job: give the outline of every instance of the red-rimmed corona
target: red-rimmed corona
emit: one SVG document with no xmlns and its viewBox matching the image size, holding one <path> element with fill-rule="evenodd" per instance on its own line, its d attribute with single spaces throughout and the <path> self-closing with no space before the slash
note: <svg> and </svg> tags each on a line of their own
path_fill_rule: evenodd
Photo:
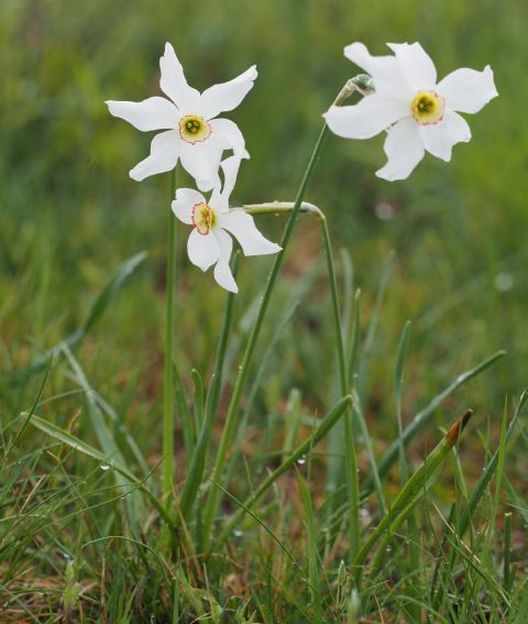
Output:
<svg viewBox="0 0 528 624">
<path fill-rule="evenodd" d="M 215 226 L 216 220 L 216 213 L 208 204 L 201 202 L 192 207 L 191 217 L 192 223 L 200 235 L 207 236 L 211 230 Z"/>
<path fill-rule="evenodd" d="M 182 139 L 188 143 L 195 145 L 194 144 L 208 139 L 211 134 L 211 126 L 201 115 L 186 115 L 179 121 L 179 134 Z"/>
<path fill-rule="evenodd" d="M 412 100 L 411 105 L 412 117 L 421 125 L 429 125 L 438 123 L 443 120 L 445 103 L 444 98 L 435 91 L 419 91 Z"/>
</svg>

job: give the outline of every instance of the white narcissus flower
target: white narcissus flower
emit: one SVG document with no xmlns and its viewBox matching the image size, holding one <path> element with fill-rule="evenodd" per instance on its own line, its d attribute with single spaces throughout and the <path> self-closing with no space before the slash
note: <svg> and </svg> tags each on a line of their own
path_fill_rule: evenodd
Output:
<svg viewBox="0 0 528 624">
<path fill-rule="evenodd" d="M 240 209 L 229 209 L 229 198 L 234 187 L 241 159 L 232 155 L 220 164 L 225 177 L 223 187 L 216 185 L 208 201 L 204 197 L 200 192 L 189 188 L 181 188 L 176 191 L 175 199 L 171 205 L 172 211 L 180 221 L 193 227 L 187 243 L 187 250 L 190 261 L 204 271 L 214 265 L 214 277 L 219 285 L 231 292 L 239 292 L 229 265 L 233 245 L 231 236 L 235 237 L 246 256 L 273 254 L 281 250 L 280 246 L 266 239 L 258 230 L 251 215 Z"/>
<path fill-rule="evenodd" d="M 387 164 L 375 173 L 388 181 L 406 179 L 424 156 L 425 151 L 445 161 L 450 161 L 452 147 L 457 143 L 470 141 L 471 133 L 468 124 L 458 113 L 476 113 L 498 94 L 495 87 L 491 68 L 487 65 L 482 72 L 466 68 L 457 69 L 438 82 L 435 65 L 419 43 L 387 44 L 394 54 L 386 56 L 371 56 L 364 44 L 357 42 L 345 47 L 345 56 L 372 76 L 376 92 L 366 96 L 356 104 L 347 106 L 332 106 L 324 116 L 329 127 L 336 134 L 345 138 L 362 139 L 370 138 L 387 129 L 388 133 L 384 145 L 384 150 L 388 158 Z"/>
<path fill-rule="evenodd" d="M 219 167 L 224 150 L 232 149 L 239 158 L 249 158 L 242 133 L 233 121 L 216 117 L 221 113 L 232 110 L 238 106 L 252 87 L 258 73 L 254 65 L 231 81 L 212 86 L 201 93 L 188 85 L 181 65 L 171 44 L 166 43 L 164 55 L 160 59 L 161 78 L 160 83 L 161 89 L 169 99 L 157 96 L 138 102 L 110 100 L 106 102 L 112 115 L 124 119 L 138 129 L 144 132 L 162 130 L 151 142 L 150 155 L 130 170 L 130 177 L 139 182 L 147 177 L 172 170 L 180 159 L 184 168 L 194 177 L 199 188 L 205 191 L 211 190 L 217 181 Z"/>
</svg>

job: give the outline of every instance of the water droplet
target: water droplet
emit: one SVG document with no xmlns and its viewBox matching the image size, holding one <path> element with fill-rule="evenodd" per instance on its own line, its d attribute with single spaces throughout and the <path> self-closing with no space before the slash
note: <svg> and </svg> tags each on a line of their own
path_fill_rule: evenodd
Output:
<svg viewBox="0 0 528 624">
<path fill-rule="evenodd" d="M 381 220 L 388 220 L 394 217 L 395 213 L 395 208 L 390 202 L 383 201 L 376 204 L 375 209 L 375 213 L 377 217 Z"/>
<path fill-rule="evenodd" d="M 300 465 L 304 465 L 306 462 L 306 456 L 304 455 L 297 460 L 297 463 Z"/>
<path fill-rule="evenodd" d="M 506 292 L 512 288 L 514 284 L 514 277 L 509 273 L 505 272 L 501 272 L 495 276 L 494 283 L 496 290 L 500 292 Z"/>
<path fill-rule="evenodd" d="M 106 464 L 101 464 L 100 467 L 101 470 L 106 471 L 110 469 L 111 467 L 110 465 Z"/>
<path fill-rule="evenodd" d="M 234 531 L 233 529 L 233 536 L 237 538 L 241 538 L 243 535 L 243 531 L 239 529 L 235 529 Z"/>
</svg>

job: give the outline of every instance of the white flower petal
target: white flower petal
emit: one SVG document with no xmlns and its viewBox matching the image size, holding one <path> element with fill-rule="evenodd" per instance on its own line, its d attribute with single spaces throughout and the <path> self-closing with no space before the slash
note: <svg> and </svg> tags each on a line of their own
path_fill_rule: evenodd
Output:
<svg viewBox="0 0 528 624">
<path fill-rule="evenodd" d="M 232 241 L 229 235 L 224 232 L 220 229 L 216 229 L 214 234 L 216 237 L 220 250 L 220 257 L 214 268 L 214 278 L 219 285 L 228 291 L 236 293 L 238 292 L 238 287 L 235 281 L 230 268 L 229 263 L 232 251 Z"/>
<path fill-rule="evenodd" d="M 211 144 L 210 139 L 192 144 L 181 141 L 181 163 L 188 173 L 193 176 L 199 189 L 204 192 L 212 189 L 215 185 L 219 184 L 219 167 L 222 154 L 216 148 L 216 144 Z"/>
<path fill-rule="evenodd" d="M 129 173 L 130 177 L 137 181 L 141 181 L 146 178 L 155 174 L 166 172 L 172 170 L 176 165 L 180 154 L 181 142 L 177 130 L 169 130 L 156 135 L 151 142 L 150 151 L 150 155 L 145 159 L 136 165 Z"/>
<path fill-rule="evenodd" d="M 432 60 L 419 43 L 416 42 L 411 44 L 406 43 L 400 44 L 387 44 L 395 53 L 397 61 L 406 80 L 410 87 L 416 90 L 429 90 L 435 88 L 437 74 L 435 66 Z"/>
<path fill-rule="evenodd" d="M 160 68 L 161 72 L 160 87 L 163 92 L 175 103 L 182 113 L 200 113 L 200 95 L 199 91 L 189 86 L 185 77 L 182 66 L 178 59 L 172 46 L 170 43 L 166 43 L 164 54 L 160 59 Z"/>
<path fill-rule="evenodd" d="M 454 145 L 460 142 L 468 142 L 471 138 L 471 131 L 466 121 L 458 114 L 454 112 L 446 113 L 442 122 L 428 126 L 424 125 L 419 128 L 424 147 L 431 154 L 447 162 L 451 160 L 451 152 Z"/>
<path fill-rule="evenodd" d="M 376 172 L 376 175 L 390 181 L 406 179 L 424 156 L 424 149 L 417 124 L 412 118 L 408 117 L 400 121 L 390 129 L 384 144 L 384 150 L 388 158 L 388 161 L 385 166 Z"/>
<path fill-rule="evenodd" d="M 489 65 L 481 72 L 466 68 L 462 68 L 454 71 L 441 80 L 437 86 L 438 92 L 445 98 L 446 106 L 449 110 L 453 110 L 465 113 L 475 113 L 482 109 L 489 101 L 498 95 L 494 82 L 493 72 Z"/>
<path fill-rule="evenodd" d="M 241 160 L 236 154 L 227 158 L 220 163 L 220 166 L 223 172 L 223 183 L 222 187 L 219 182 L 212 191 L 209 203 L 217 212 L 224 213 L 229 210 L 229 200 L 235 185 L 241 161 Z"/>
<path fill-rule="evenodd" d="M 226 119 L 215 119 L 210 121 L 211 133 L 209 137 L 203 141 L 192 144 L 182 142 L 181 162 L 184 167 L 195 179 L 200 190 L 207 191 L 217 187 L 217 192 L 220 187 L 219 168 L 224 151 L 231 149 L 238 159 L 250 157 L 244 146 L 244 138 L 235 123 Z"/>
<path fill-rule="evenodd" d="M 232 234 L 238 241 L 243 251 L 246 256 L 263 255 L 276 253 L 281 250 L 281 247 L 265 238 L 256 227 L 252 216 L 240 209 L 238 209 L 223 213 L 218 215 L 218 225 Z"/>
<path fill-rule="evenodd" d="M 208 120 L 216 117 L 219 113 L 232 110 L 240 104 L 251 88 L 258 74 L 254 65 L 246 71 L 230 81 L 212 86 L 205 90 L 201 95 L 201 107 L 202 113 Z"/>
<path fill-rule="evenodd" d="M 332 132 L 342 137 L 357 139 L 366 139 L 375 136 L 403 117 L 409 114 L 410 102 L 398 101 L 377 93 L 366 96 L 356 104 L 347 106 L 332 106 L 323 116 Z"/>
<path fill-rule="evenodd" d="M 194 205 L 202 203 L 207 203 L 203 195 L 194 189 L 186 188 L 180 188 L 176 190 L 175 198 L 171 204 L 171 208 L 175 216 L 182 222 L 186 224 L 192 224 L 192 212 Z"/>
<path fill-rule="evenodd" d="M 245 148 L 245 140 L 238 126 L 231 120 L 219 118 L 220 119 L 214 119 L 209 122 L 211 129 L 210 142 L 216 146 L 216 149 L 222 152 L 227 149 L 232 149 L 234 154 L 238 155 L 239 158 L 249 158 L 249 155 Z"/>
<path fill-rule="evenodd" d="M 187 250 L 190 261 L 196 266 L 205 271 L 216 262 L 220 257 L 220 247 L 216 236 L 211 231 L 206 235 L 200 234 L 197 229 L 193 229 L 188 239 L 187 246 Z"/>
<path fill-rule="evenodd" d="M 106 101 L 110 112 L 114 116 L 123 119 L 141 131 L 148 131 L 169 129 L 173 129 L 177 127 L 181 115 L 173 103 L 166 99 L 161 97 L 152 97 L 140 102 L 124 101 L 114 101 L 110 100 Z"/>
<path fill-rule="evenodd" d="M 345 47 L 344 52 L 345 56 L 365 71 L 373 78 L 375 89 L 378 94 L 392 95 L 399 98 L 407 99 L 413 95 L 410 92 L 406 94 L 405 89 L 406 85 L 399 64 L 394 56 L 371 56 L 364 44 L 359 42 L 355 42 Z"/>
</svg>

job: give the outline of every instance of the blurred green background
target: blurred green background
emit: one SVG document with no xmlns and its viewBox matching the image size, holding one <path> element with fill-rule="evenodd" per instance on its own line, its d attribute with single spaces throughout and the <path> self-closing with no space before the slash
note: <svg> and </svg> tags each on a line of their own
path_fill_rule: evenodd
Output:
<svg viewBox="0 0 528 624">
<path fill-rule="evenodd" d="M 385 41 L 420 41 L 436 62 L 440 77 L 459 67 L 493 67 L 500 96 L 470 120 L 474 140 L 456 147 L 450 165 L 428 156 L 406 182 L 386 183 L 373 175 L 383 163 L 382 137 L 366 142 L 349 142 L 330 135 L 306 198 L 326 210 L 336 250 L 348 249 L 354 265 L 354 284 L 362 288 L 364 328 L 369 323 L 381 274 L 392 249 L 396 253 L 371 360 L 369 415 L 388 417 L 393 432 L 392 371 L 401 328 L 407 319 L 414 321 L 405 412 L 425 402 L 455 375 L 500 348 L 508 349 L 509 357 L 460 396 L 489 413 L 502 405 L 505 395 L 517 395 L 528 379 L 526 325 L 528 125 L 525 118 L 528 4 L 520 0 L 464 2 L 303 0 L 196 2 L 188 0 L 109 1 L 3 0 L 0 8 L 0 366 L 4 374 L 14 372 L 75 329 L 113 269 L 122 260 L 145 248 L 149 259 L 115 300 L 111 309 L 77 353 L 93 384 L 127 413 L 132 422 L 159 416 L 163 319 L 165 238 L 168 213 L 169 175 L 157 176 L 139 184 L 128 178 L 128 170 L 147 154 L 151 137 L 108 115 L 104 99 L 143 99 L 158 93 L 158 60 L 166 40 L 172 42 L 192 84 L 200 89 L 231 78 L 255 62 L 260 78 L 242 106 L 231 115 L 243 130 L 252 159 L 243 165 L 234 199 L 243 202 L 293 198 L 325 111 L 342 84 L 358 70 L 342 54 L 344 45 L 363 40 L 374 54 L 386 53 Z M 332 330 L 318 226 L 303 218 L 288 256 L 286 269 L 270 313 L 268 338 L 290 300 L 300 302 L 260 393 L 263 410 L 273 410 L 295 384 L 314 405 L 327 404 L 332 360 Z M 211 278 L 190 265 L 184 252 L 185 228 L 181 228 L 178 294 L 179 360 L 187 379 L 191 364 L 206 374 L 220 325 L 224 295 Z M 269 259 L 244 259 L 239 277 L 238 315 L 232 357 L 248 324 L 248 313 L 269 267 Z M 13 416 L 33 400 L 40 379 L 13 386 L 4 375 L 0 388 L 1 409 Z M 261 217 L 258 223 L 271 238 L 279 239 L 283 220 Z M 158 445 L 159 428 L 149 426 L 146 444 Z"/>
</svg>

